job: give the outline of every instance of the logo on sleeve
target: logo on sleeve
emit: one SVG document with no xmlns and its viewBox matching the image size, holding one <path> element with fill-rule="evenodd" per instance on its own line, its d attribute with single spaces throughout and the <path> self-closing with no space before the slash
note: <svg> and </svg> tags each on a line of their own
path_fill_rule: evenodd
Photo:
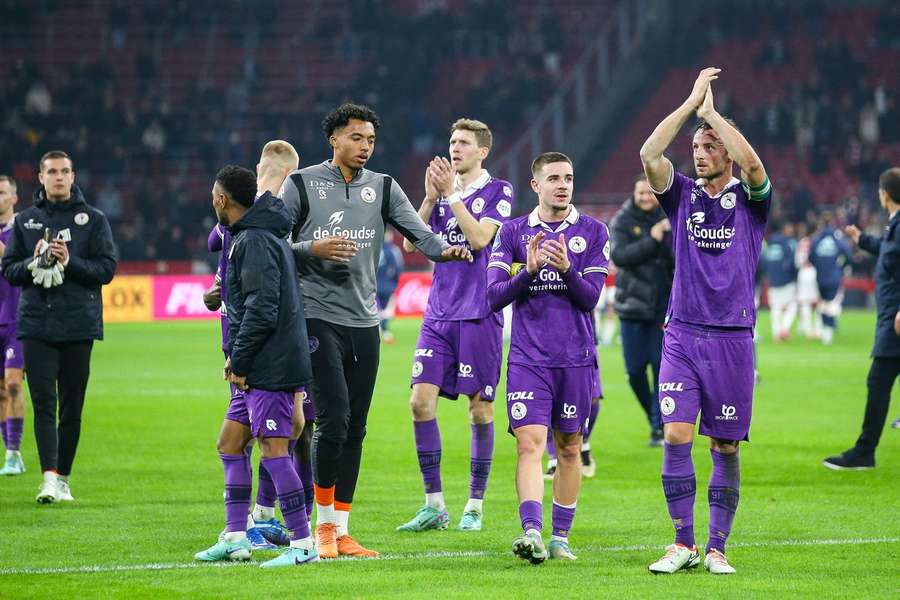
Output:
<svg viewBox="0 0 900 600">
<path fill-rule="evenodd" d="M 497 211 L 501 216 L 505 217 L 509 217 L 511 213 L 511 203 L 506 200 L 502 200 L 497 203 Z"/>
<path fill-rule="evenodd" d="M 74 221 L 77 225 L 82 226 L 87 224 L 89 220 L 89 215 L 84 212 L 75 214 Z"/>
<path fill-rule="evenodd" d="M 372 187 L 366 186 L 361 191 L 361 197 L 364 202 L 368 203 L 372 203 L 376 200 L 376 196 L 377 196 L 375 191 Z"/>
<path fill-rule="evenodd" d="M 502 225 L 497 231 L 495 235 L 492 247 L 492 251 L 497 251 L 499 248 L 501 244 L 500 233 L 501 228 L 502 230 Z"/>
<path fill-rule="evenodd" d="M 472 202 L 471 208 L 473 213 L 478 214 L 483 211 L 485 202 L 483 198 L 479 197 Z"/>
<path fill-rule="evenodd" d="M 568 246 L 571 251 L 577 254 L 583 253 L 587 246 L 586 240 L 580 236 L 574 236 L 569 239 Z"/>
<path fill-rule="evenodd" d="M 660 411 L 664 416 L 668 416 L 674 413 L 675 409 L 675 401 L 671 396 L 666 396 L 661 399 L 660 404 Z"/>
<path fill-rule="evenodd" d="M 723 209 L 729 210 L 734 208 L 736 204 L 736 194 L 733 192 L 728 192 L 721 197 L 720 204 Z"/>
<path fill-rule="evenodd" d="M 609 240 L 607 240 L 604 246 L 603 251 L 604 258 L 608 261 L 610 258 L 611 249 Z"/>
<path fill-rule="evenodd" d="M 509 185 L 504 185 L 502 189 L 504 195 L 510 198 L 512 197 L 512 189 Z"/>
</svg>

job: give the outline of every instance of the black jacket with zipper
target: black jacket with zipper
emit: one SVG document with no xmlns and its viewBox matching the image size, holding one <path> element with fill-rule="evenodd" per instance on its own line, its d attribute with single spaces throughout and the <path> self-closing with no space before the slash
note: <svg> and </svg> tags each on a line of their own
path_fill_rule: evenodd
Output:
<svg viewBox="0 0 900 600">
<path fill-rule="evenodd" d="M 674 256 L 670 243 L 670 233 L 659 242 L 651 237 L 650 230 L 656 223 L 667 217 L 659 206 L 648 214 L 638 208 L 633 199 L 628 198 L 611 222 L 611 259 L 618 269 L 616 274 L 615 311 L 621 319 L 652 320 L 659 323 L 663 322 L 674 275 Z"/>
<path fill-rule="evenodd" d="M 101 211 L 87 204 L 81 191 L 77 186 L 73 186 L 70 199 L 65 201 L 51 201 L 46 198 L 43 187 L 37 189 L 33 206 L 18 214 L 15 219 L 13 232 L 2 259 L 2 272 L 10 283 L 23 288 L 17 314 L 17 338 L 53 342 L 103 340 L 103 323 L 101 286 L 112 280 L 117 264 L 117 253 L 108 221 Z M 67 231 L 71 239 L 67 243 L 69 261 L 64 270 L 63 284 L 48 289 L 34 286 L 32 273 L 26 268 L 32 260 L 35 247 L 43 236 L 45 228 L 50 228 L 54 234 Z"/>
</svg>

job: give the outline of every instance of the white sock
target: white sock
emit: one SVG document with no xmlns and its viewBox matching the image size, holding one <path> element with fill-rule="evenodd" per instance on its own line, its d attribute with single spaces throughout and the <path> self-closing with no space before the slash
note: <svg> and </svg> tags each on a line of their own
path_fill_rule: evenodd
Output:
<svg viewBox="0 0 900 600">
<path fill-rule="evenodd" d="M 316 521 L 317 525 L 321 525 L 325 523 L 335 524 L 335 513 L 334 504 L 324 505 L 316 503 L 317 509 Z"/>
<path fill-rule="evenodd" d="M 589 451 L 591 450 L 590 443 L 589 441 L 584 441 L 581 446 L 581 450 L 582 452 Z"/>
<path fill-rule="evenodd" d="M 334 511 L 335 517 L 335 522 L 337 526 L 336 535 L 339 537 L 349 534 L 348 525 L 350 511 L 336 510 Z"/>
<path fill-rule="evenodd" d="M 301 539 L 290 540 L 290 548 L 297 548 L 307 550 L 311 550 L 313 547 L 313 542 L 312 537 L 308 536 Z"/>
<path fill-rule="evenodd" d="M 577 499 L 576 501 L 569 505 L 563 504 L 560 502 L 554 499 L 552 503 L 563 508 L 571 509 L 575 509 L 577 505 Z"/>
<path fill-rule="evenodd" d="M 464 508 L 464 512 L 476 511 L 479 513 L 483 514 L 483 499 L 470 498 Z"/>
<path fill-rule="evenodd" d="M 550 458 L 547 465 L 548 469 L 553 468 L 557 466 L 557 459 L 555 458 Z"/>
<path fill-rule="evenodd" d="M 437 509 L 441 510 L 445 509 L 445 504 L 442 492 L 438 492 L 434 493 L 426 493 L 426 497 L 425 501 L 426 505 Z"/>
<path fill-rule="evenodd" d="M 551 541 L 559 541 L 563 542 L 567 544 L 568 542 L 568 538 L 563 536 L 553 535 L 551 537 Z"/>
<path fill-rule="evenodd" d="M 256 504 L 252 512 L 252 518 L 256 521 L 267 521 L 275 517 L 275 512 L 274 507 L 268 507 Z"/>
<path fill-rule="evenodd" d="M 45 483 L 51 482 L 55 483 L 58 479 L 57 473 L 50 471 L 44 471 L 43 474 L 43 478 Z"/>
<path fill-rule="evenodd" d="M 532 528 L 530 528 L 525 531 L 525 535 L 535 535 L 538 537 L 542 537 L 541 532 L 536 529 Z"/>
<path fill-rule="evenodd" d="M 225 541 L 232 542 L 236 542 L 246 538 L 246 531 L 239 531 L 235 532 L 225 532 L 224 537 Z"/>
</svg>

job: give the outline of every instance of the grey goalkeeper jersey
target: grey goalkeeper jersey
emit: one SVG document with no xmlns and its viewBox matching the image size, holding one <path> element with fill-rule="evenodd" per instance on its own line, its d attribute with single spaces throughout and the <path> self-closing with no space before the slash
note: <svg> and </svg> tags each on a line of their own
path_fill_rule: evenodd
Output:
<svg viewBox="0 0 900 600">
<path fill-rule="evenodd" d="M 375 299 L 377 266 L 379 262 L 386 221 L 431 260 L 442 261 L 441 252 L 450 246 L 422 221 L 399 185 L 388 176 L 363 169 L 347 184 L 339 168 L 326 161 L 320 164 L 294 171 L 286 179 L 280 194 L 293 220 L 291 240 L 301 278 L 307 318 L 319 319 L 339 325 L 354 327 L 369 327 L 378 325 L 378 312 Z M 312 242 L 330 236 L 344 237 L 357 242 L 358 252 L 347 264 L 317 259 L 311 255 Z"/>
</svg>

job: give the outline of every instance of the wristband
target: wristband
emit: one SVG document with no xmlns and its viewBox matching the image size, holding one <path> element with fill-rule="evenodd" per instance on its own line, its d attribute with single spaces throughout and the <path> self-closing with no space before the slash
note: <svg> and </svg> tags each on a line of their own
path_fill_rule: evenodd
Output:
<svg viewBox="0 0 900 600">
<path fill-rule="evenodd" d="M 461 201 L 461 195 L 457 192 L 456 192 L 447 197 L 446 200 L 448 204 L 448 205 L 453 206 L 452 205 Z"/>
</svg>

